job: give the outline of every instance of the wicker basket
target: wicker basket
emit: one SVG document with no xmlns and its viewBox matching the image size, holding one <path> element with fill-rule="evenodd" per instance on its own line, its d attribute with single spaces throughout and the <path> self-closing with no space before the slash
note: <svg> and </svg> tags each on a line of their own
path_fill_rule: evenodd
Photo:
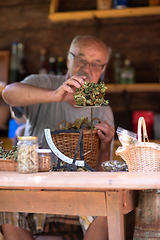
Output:
<svg viewBox="0 0 160 240">
<path fill-rule="evenodd" d="M 4 161 L 1 157 L 0 159 L 0 171 L 17 171 L 17 161 L 9 159 L 5 160 Z"/>
<path fill-rule="evenodd" d="M 138 121 L 138 143 L 134 144 L 127 145 L 122 147 L 118 147 L 118 148 L 115 153 L 120 156 L 124 159 L 128 166 L 128 170 L 131 172 L 139 171 L 140 172 L 156 172 L 160 171 L 160 145 L 159 145 L 155 143 L 150 143 L 148 140 L 145 121 L 143 117 L 140 117 Z M 142 140 L 142 134 L 141 132 L 143 128 L 143 143 Z M 145 142 L 145 139 L 147 139 L 147 142 Z"/>
<path fill-rule="evenodd" d="M 93 168 L 95 168 L 97 161 L 98 154 L 99 150 L 99 138 L 97 134 L 97 130 L 92 130 L 92 151 L 90 151 L 91 149 L 91 130 L 84 129 L 83 132 L 83 146 L 84 160 Z M 69 132 L 65 133 L 53 134 L 53 131 L 52 134 L 52 138 L 57 148 L 65 155 L 73 159 L 74 157 L 75 152 L 79 136 L 79 133 L 71 133 Z M 80 150 L 79 150 L 77 156 L 78 161 L 80 158 Z"/>
</svg>

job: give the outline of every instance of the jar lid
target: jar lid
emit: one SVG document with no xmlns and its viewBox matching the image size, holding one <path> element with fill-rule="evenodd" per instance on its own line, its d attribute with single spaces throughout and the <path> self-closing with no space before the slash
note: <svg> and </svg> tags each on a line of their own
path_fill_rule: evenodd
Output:
<svg viewBox="0 0 160 240">
<path fill-rule="evenodd" d="M 18 136 L 18 140 L 35 140 L 39 138 L 35 136 Z"/>
<path fill-rule="evenodd" d="M 39 153 L 51 153 L 51 150 L 49 149 L 37 149 L 36 151 Z"/>
</svg>

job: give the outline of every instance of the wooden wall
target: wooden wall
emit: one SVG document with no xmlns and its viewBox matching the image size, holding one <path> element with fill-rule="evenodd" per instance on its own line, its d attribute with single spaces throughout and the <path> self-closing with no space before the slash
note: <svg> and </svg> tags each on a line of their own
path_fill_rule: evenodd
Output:
<svg viewBox="0 0 160 240">
<path fill-rule="evenodd" d="M 40 52 L 41 47 L 46 49 L 48 58 L 52 56 L 56 57 L 61 56 L 65 59 L 71 40 L 77 35 L 91 34 L 96 36 L 103 40 L 108 45 L 112 48 L 113 54 L 116 52 L 120 52 L 124 58 L 128 58 L 132 61 L 133 65 L 136 70 L 136 82 L 141 83 L 154 82 L 158 82 L 160 71 L 159 67 L 160 63 L 160 15 L 150 16 L 109 19 L 98 19 L 78 21 L 52 22 L 48 19 L 50 0 L 9 0 L 5 1 L 0 1 L 0 50 L 11 50 L 12 41 L 22 42 L 25 47 L 25 52 L 27 75 L 38 72 Z M 126 128 L 131 129 L 131 111 L 126 108 L 127 98 L 126 100 L 112 94 L 112 96 L 108 96 L 111 106 L 112 107 L 119 107 L 122 103 L 124 110 L 114 111 L 116 124 Z M 71 9 L 72 10 L 95 9 L 95 1 L 87 0 L 60 0 L 60 7 L 62 11 Z M 148 95 L 142 96 L 142 93 L 140 98 L 133 97 L 135 103 L 134 108 L 141 109 L 152 110 L 152 106 L 156 103 L 157 108 L 153 110 L 159 111 L 159 100 L 159 95 L 148 98 Z M 106 72 L 106 81 L 112 84 L 113 80 L 112 59 L 111 59 Z M 143 0 L 136 1 L 132 0 L 131 2 L 135 4 L 137 2 L 140 7 L 147 2 Z M 141 101 L 145 102 L 140 108 Z M 74 9 L 76 5 L 78 9 Z"/>
<path fill-rule="evenodd" d="M 113 53 L 120 52 L 124 58 L 130 58 L 136 70 L 136 82 L 158 82 L 158 69 L 160 62 L 160 16 L 152 16 L 132 18 L 100 19 L 88 20 L 78 22 L 74 21 L 70 22 L 64 22 L 54 23 L 49 21 L 48 19 L 50 0 L 29 0 L 25 1 L 21 0 L 8 0 L 6 1 L 0 1 L 0 50 L 11 50 L 12 41 L 22 42 L 25 46 L 25 54 L 27 65 L 27 74 L 37 73 L 39 64 L 39 54 L 40 48 L 44 47 L 47 51 L 47 57 L 52 56 L 56 57 L 61 56 L 65 58 L 71 41 L 77 34 L 91 34 L 100 38 L 113 49 Z M 61 6 L 66 6 L 67 11 L 69 8 L 73 11 L 73 2 L 80 2 L 77 0 L 60 0 Z M 93 9 L 95 5 L 94 1 L 84 0 L 78 5 L 78 9 L 82 9 L 82 5 L 88 9 L 88 5 Z M 113 82 L 112 75 L 112 61 L 110 61 L 106 75 L 108 82 Z M 142 0 L 140 2 L 145 3 Z"/>
</svg>

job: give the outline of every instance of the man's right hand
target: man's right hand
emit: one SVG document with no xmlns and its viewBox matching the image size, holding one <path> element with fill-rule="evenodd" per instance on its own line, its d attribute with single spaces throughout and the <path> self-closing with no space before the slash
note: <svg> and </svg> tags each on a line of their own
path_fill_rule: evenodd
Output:
<svg viewBox="0 0 160 240">
<path fill-rule="evenodd" d="M 76 88 L 80 88 L 83 85 L 86 78 L 86 76 L 72 76 L 72 77 L 68 79 L 57 89 L 53 92 L 54 94 L 54 99 L 55 97 L 57 102 L 63 101 L 67 101 L 69 102 L 74 101 L 74 95 L 76 92 Z"/>
</svg>

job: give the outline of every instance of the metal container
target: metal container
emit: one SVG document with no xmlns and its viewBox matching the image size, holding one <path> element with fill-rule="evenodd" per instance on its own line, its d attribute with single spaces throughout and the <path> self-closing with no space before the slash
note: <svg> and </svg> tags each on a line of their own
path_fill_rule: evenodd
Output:
<svg viewBox="0 0 160 240">
<path fill-rule="evenodd" d="M 138 206 L 136 210 L 136 216 L 135 225 L 134 236 L 133 240 L 151 240 L 160 239 L 160 213 L 159 209 L 160 203 L 160 190 L 158 189 L 151 189 L 149 190 L 144 190 L 140 191 L 139 198 Z"/>
<path fill-rule="evenodd" d="M 17 150 L 18 148 L 18 172 L 21 173 L 34 173 L 38 172 L 38 151 L 37 153 L 38 145 L 38 138 L 34 136 L 20 136 L 22 137 L 18 137 Z"/>
</svg>

